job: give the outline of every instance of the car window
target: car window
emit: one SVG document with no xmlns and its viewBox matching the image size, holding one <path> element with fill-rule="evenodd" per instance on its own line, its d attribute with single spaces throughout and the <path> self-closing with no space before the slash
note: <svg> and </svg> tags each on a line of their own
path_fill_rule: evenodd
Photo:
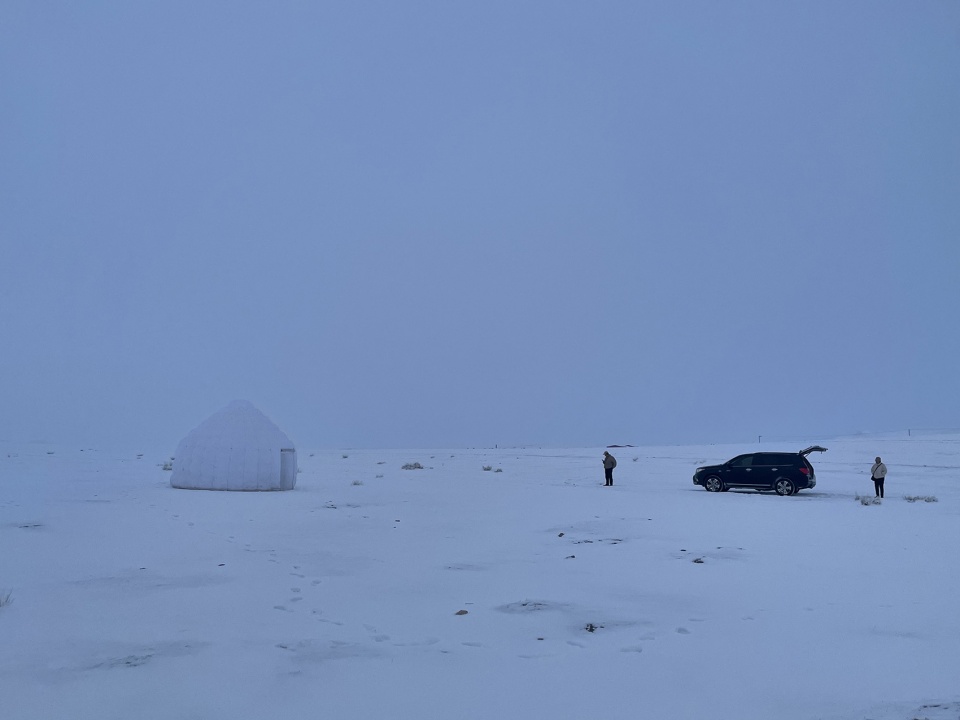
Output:
<svg viewBox="0 0 960 720">
<path fill-rule="evenodd" d="M 774 466 L 781 466 L 788 467 L 798 465 L 799 455 L 772 453 L 765 453 L 756 457 L 753 465 Z"/>
<path fill-rule="evenodd" d="M 728 464 L 733 467 L 746 467 L 751 465 L 753 460 L 754 455 L 743 455 L 745 456 L 740 456 L 731 460 Z"/>
</svg>

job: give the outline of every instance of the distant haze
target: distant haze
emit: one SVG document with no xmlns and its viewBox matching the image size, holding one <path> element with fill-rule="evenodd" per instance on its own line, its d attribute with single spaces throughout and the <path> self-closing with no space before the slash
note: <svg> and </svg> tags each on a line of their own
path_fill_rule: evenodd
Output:
<svg viewBox="0 0 960 720">
<path fill-rule="evenodd" d="M 952 2 L 600 2 L 65 3 L 11 0 L 0 5 L 0 440 L 172 445 L 231 399 L 250 399 L 300 445 L 386 447 L 701 442 L 915 427 L 960 427 L 960 4 Z"/>
</svg>

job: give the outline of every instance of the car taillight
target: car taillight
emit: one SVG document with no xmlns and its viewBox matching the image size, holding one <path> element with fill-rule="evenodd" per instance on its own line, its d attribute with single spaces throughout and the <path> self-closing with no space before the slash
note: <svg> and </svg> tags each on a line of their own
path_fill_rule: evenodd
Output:
<svg viewBox="0 0 960 720">
<path fill-rule="evenodd" d="M 800 467 L 799 469 L 801 473 L 805 475 L 809 475 L 810 471 L 810 469 L 806 467 Z"/>
</svg>

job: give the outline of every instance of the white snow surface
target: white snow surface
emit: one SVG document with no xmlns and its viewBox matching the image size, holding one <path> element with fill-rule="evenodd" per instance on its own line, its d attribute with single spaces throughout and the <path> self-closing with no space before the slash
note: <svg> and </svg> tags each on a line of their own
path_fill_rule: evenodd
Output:
<svg viewBox="0 0 960 720">
<path fill-rule="evenodd" d="M 296 455 L 293 443 L 277 426 L 247 400 L 236 400 L 214 414 L 189 433 L 177 446 L 170 483 L 174 487 L 188 489 L 253 491 L 260 490 L 292 490 L 296 483 Z M 281 450 L 291 450 L 292 462 L 286 473 L 282 472 Z"/>
<path fill-rule="evenodd" d="M 188 493 L 171 488 L 162 466 L 168 452 L 0 444 L 0 706 L 4 720 L 171 718 L 635 719 L 638 718 L 941 720 L 960 717 L 960 433 L 811 438 L 780 444 L 613 448 L 619 462 L 613 488 L 603 488 L 602 449 L 302 450 L 298 489 L 285 493 Z M 798 451 L 812 440 L 830 448 L 814 458 L 818 487 L 794 497 L 748 491 L 713 494 L 693 485 L 695 467 L 760 449 Z M 863 505 L 856 496 L 874 496 L 868 468 L 879 454 L 890 468 L 882 505 Z"/>
</svg>

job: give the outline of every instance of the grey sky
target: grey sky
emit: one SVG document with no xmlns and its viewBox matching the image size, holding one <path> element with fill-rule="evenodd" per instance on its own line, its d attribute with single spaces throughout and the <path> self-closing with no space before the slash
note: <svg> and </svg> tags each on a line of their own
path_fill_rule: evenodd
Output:
<svg viewBox="0 0 960 720">
<path fill-rule="evenodd" d="M 0 3 L 0 331 L 0 439 L 169 445 L 235 397 L 251 400 L 302 446 L 448 446 L 736 441 L 767 436 L 960 425 L 960 4 L 953 2 L 284 2 L 8 2 Z"/>
</svg>

